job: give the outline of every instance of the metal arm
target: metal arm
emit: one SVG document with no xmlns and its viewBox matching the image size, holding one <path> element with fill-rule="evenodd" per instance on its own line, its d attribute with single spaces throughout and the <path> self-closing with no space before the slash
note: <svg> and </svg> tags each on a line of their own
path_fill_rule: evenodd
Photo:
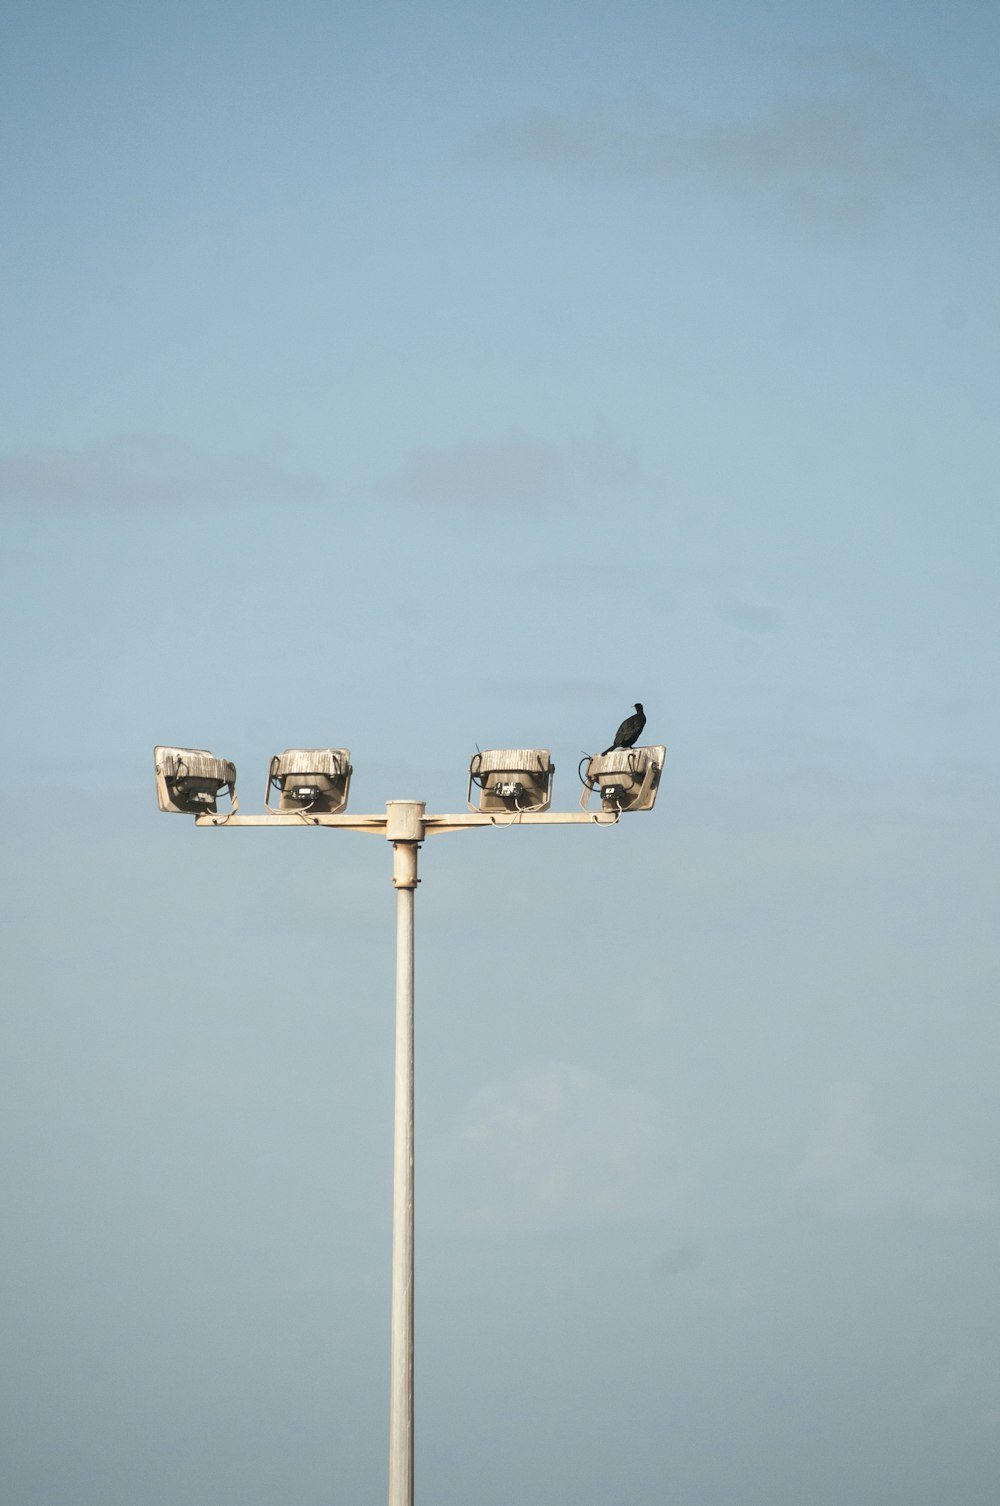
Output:
<svg viewBox="0 0 1000 1506">
<path fill-rule="evenodd" d="M 422 832 L 417 841 L 433 835 L 478 828 L 515 826 L 576 824 L 587 825 L 616 825 L 621 812 L 516 812 L 502 815 L 475 813 L 421 815 Z M 304 811 L 300 813 L 208 814 L 195 816 L 195 825 L 205 827 L 316 826 L 387 836 L 388 816 L 375 814 L 344 815 L 312 814 Z M 389 805 L 412 805 L 420 802 L 389 802 Z"/>
</svg>

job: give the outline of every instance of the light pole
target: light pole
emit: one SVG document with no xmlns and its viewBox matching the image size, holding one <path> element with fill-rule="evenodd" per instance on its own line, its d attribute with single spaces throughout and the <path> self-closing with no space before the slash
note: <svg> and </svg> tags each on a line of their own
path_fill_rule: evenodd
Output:
<svg viewBox="0 0 1000 1506">
<path fill-rule="evenodd" d="M 420 844 L 430 836 L 486 827 L 516 825 L 613 825 L 627 811 L 653 808 L 665 757 L 664 746 L 616 750 L 584 760 L 579 767 L 584 788 L 581 812 L 549 812 L 553 768 L 547 749 L 478 752 L 470 766 L 468 795 L 479 789 L 479 808 L 456 814 L 428 815 L 423 801 L 387 801 L 385 814 L 345 815 L 351 772 L 349 750 L 291 750 L 271 760 L 264 814 L 239 814 L 235 766 L 203 750 L 157 747 L 154 755 L 160 809 L 194 815 L 198 827 L 321 826 L 385 836 L 393 845 L 392 880 L 396 890 L 396 987 L 389 1458 L 388 1506 L 414 1506 L 414 904 Z M 232 809 L 220 814 L 217 803 L 221 790 L 229 791 Z M 282 791 L 277 811 L 268 804 L 272 786 Z M 586 809 L 594 792 L 601 798 L 600 811 Z"/>
<path fill-rule="evenodd" d="M 393 842 L 393 882 L 396 888 L 396 987 L 390 1382 L 389 1506 L 410 1506 L 413 1500 L 414 1434 L 413 1428 L 414 1366 L 414 917 L 419 841 L 425 808 L 423 802 L 391 802 L 387 807 L 387 834 Z"/>
</svg>

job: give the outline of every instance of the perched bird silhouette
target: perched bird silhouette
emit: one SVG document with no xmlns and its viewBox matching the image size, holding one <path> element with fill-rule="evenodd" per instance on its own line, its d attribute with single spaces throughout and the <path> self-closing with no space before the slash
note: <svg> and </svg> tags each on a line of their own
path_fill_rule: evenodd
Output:
<svg viewBox="0 0 1000 1506">
<path fill-rule="evenodd" d="M 625 719 L 619 727 L 612 745 L 603 751 L 605 755 L 616 749 L 628 749 L 633 747 L 642 733 L 646 723 L 646 719 L 641 703 L 635 703 L 635 713 Z"/>
</svg>

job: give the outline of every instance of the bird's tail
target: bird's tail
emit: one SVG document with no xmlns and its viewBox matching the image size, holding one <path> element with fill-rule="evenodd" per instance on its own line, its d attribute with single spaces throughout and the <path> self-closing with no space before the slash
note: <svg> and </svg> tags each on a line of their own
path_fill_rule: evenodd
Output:
<svg viewBox="0 0 1000 1506">
<path fill-rule="evenodd" d="M 615 750 L 616 745 L 612 744 L 609 748 L 604 750 L 600 756 L 605 756 L 611 752 Z"/>
</svg>

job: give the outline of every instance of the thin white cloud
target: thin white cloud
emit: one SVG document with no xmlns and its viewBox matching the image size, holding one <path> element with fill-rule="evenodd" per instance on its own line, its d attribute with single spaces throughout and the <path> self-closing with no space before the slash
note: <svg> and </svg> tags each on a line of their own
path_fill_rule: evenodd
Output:
<svg viewBox="0 0 1000 1506">
<path fill-rule="evenodd" d="M 666 1192 L 665 1159 L 657 1153 L 657 1117 L 652 1102 L 638 1092 L 614 1089 L 594 1073 L 569 1063 L 533 1065 L 480 1090 L 469 1103 L 454 1139 L 452 1176 L 455 1216 L 466 1229 L 538 1229 L 590 1225 L 650 1214 L 663 1204 Z"/>
<path fill-rule="evenodd" d="M 289 474 L 265 459 L 247 454 L 216 455 L 173 436 L 138 433 L 122 435 L 79 448 L 47 447 L 13 450 L 0 454 L 0 503 L 47 506 L 108 506 L 137 508 L 167 505 L 231 503 L 252 500 L 315 500 L 325 496 L 325 487 L 315 479 Z"/>
<path fill-rule="evenodd" d="M 633 107 L 602 104 L 572 115 L 541 109 L 487 125 L 473 138 L 473 156 L 483 164 L 519 166 L 583 178 L 703 182 L 727 192 L 750 196 L 777 189 L 795 208 L 840 218 L 864 215 L 888 199 L 918 189 L 961 163 L 987 168 L 993 177 L 1000 162 L 1000 115 L 969 116 L 934 92 L 920 76 L 875 53 L 846 49 L 819 53 L 800 61 L 784 92 L 756 113 L 711 124 L 687 120 L 667 108 L 644 107 L 638 120 Z"/>
<path fill-rule="evenodd" d="M 703 1263 L 706 1257 L 704 1248 L 698 1243 L 688 1243 L 675 1246 L 662 1252 L 653 1263 L 652 1273 L 655 1281 L 662 1283 L 682 1274 L 695 1269 Z"/>
<path fill-rule="evenodd" d="M 1000 1347 L 993 1332 L 989 1331 L 960 1346 L 921 1394 L 919 1403 L 923 1424 L 934 1429 L 957 1428 L 966 1433 L 1000 1435 Z"/>
<path fill-rule="evenodd" d="M 506 502 L 551 501 L 565 482 L 565 465 L 555 450 L 525 438 L 513 437 L 505 441 L 467 445 L 450 451 L 429 451 L 414 456 L 397 477 L 402 490 L 418 501 L 450 505 L 477 502 L 501 504 Z"/>
<path fill-rule="evenodd" d="M 931 1159 L 892 1160 L 878 1150 L 863 1088 L 855 1082 L 841 1082 L 830 1088 L 827 1118 L 819 1136 L 794 1173 L 792 1185 L 809 1195 L 826 1212 L 837 1217 L 864 1217 L 905 1214 L 948 1219 L 984 1211 L 991 1203 L 983 1186 L 962 1167 Z"/>
<path fill-rule="evenodd" d="M 750 634 L 772 634 L 780 631 L 783 625 L 784 617 L 780 609 L 769 605 L 751 602 L 738 598 L 731 598 L 720 607 L 720 615 L 731 626 Z"/>
<path fill-rule="evenodd" d="M 499 438 L 472 442 L 447 449 L 422 451 L 410 457 L 398 470 L 381 481 L 375 490 L 383 497 L 442 507 L 530 507 L 562 505 L 601 489 L 613 495 L 636 486 L 639 468 L 611 443 L 594 440 L 561 447 L 516 432 Z"/>
</svg>

